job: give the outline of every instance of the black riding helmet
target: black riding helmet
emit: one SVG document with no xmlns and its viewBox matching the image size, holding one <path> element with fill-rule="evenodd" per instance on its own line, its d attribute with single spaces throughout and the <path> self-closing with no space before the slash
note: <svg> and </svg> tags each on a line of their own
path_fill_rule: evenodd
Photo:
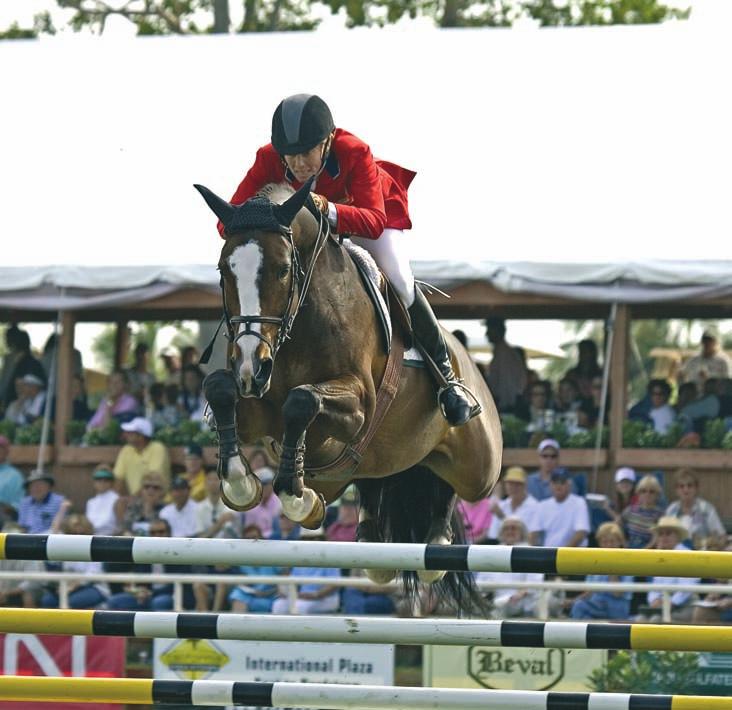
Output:
<svg viewBox="0 0 732 710">
<path fill-rule="evenodd" d="M 303 94 L 297 94 L 286 98 L 277 107 L 272 118 L 272 136 L 271 141 L 276 151 L 281 155 L 294 155 L 307 152 L 326 139 L 335 127 L 330 110 L 326 103 L 317 95 Z"/>
</svg>

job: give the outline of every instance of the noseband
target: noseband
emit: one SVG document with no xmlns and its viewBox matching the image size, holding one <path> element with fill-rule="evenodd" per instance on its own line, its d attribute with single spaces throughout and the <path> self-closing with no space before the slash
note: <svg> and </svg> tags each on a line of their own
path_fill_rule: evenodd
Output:
<svg viewBox="0 0 732 710">
<path fill-rule="evenodd" d="M 317 260 L 331 234 L 329 222 L 321 212 L 308 204 L 308 208 L 318 221 L 318 234 L 316 238 L 312 258 L 304 271 L 299 251 L 295 244 L 291 227 L 287 226 L 279 226 L 280 234 L 288 241 L 291 250 L 290 271 L 290 286 L 287 304 L 283 316 L 244 315 L 230 315 L 227 305 L 223 274 L 220 280 L 223 305 L 223 316 L 209 345 L 201 356 L 200 362 L 205 364 L 209 360 L 214 344 L 222 325 L 226 325 L 225 337 L 232 346 L 237 344 L 238 340 L 247 335 L 254 336 L 269 347 L 273 362 L 280 347 L 290 338 L 292 326 L 307 296 Z M 252 329 L 253 324 L 271 324 L 279 327 L 273 343 L 263 334 Z M 244 329 L 237 333 L 240 325 L 244 325 Z"/>
</svg>

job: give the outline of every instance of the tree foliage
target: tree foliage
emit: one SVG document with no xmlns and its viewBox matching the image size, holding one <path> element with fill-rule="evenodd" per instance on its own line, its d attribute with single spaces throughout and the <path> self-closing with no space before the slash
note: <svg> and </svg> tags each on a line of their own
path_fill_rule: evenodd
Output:
<svg viewBox="0 0 732 710">
<path fill-rule="evenodd" d="M 439 27 L 448 28 L 471 27 L 508 27 L 519 19 L 528 18 L 543 26 L 568 26 L 657 23 L 668 19 L 688 17 L 690 9 L 680 10 L 664 4 L 661 0 L 324 0 L 320 3 L 312 0 L 242 0 L 240 5 L 229 0 L 67 0 L 56 0 L 58 8 L 69 11 L 68 25 L 75 30 L 88 29 L 99 34 L 103 33 L 110 16 L 124 17 L 135 25 L 139 35 L 152 35 L 307 30 L 315 28 L 320 21 L 318 10 L 324 6 L 333 13 L 343 13 L 348 27 L 388 25 L 407 18 L 428 17 Z M 0 39 L 25 39 L 56 32 L 48 12 L 36 16 L 33 27 L 23 28 L 16 23 L 0 34 Z M 231 19 L 235 7 L 243 19 L 234 26 Z"/>
</svg>

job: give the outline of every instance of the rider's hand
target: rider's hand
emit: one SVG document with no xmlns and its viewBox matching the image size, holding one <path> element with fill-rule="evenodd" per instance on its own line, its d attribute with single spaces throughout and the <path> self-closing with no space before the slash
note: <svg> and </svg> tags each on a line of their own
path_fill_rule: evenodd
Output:
<svg viewBox="0 0 732 710">
<path fill-rule="evenodd" d="M 328 200 L 324 197 L 316 193 L 311 193 L 311 197 L 316 207 L 320 212 L 326 216 L 328 215 Z"/>
</svg>

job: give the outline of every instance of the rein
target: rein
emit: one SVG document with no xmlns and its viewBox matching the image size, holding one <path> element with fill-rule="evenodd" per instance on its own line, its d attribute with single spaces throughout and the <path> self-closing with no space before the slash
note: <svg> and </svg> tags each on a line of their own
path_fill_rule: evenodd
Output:
<svg viewBox="0 0 732 710">
<path fill-rule="evenodd" d="M 223 275 L 220 280 L 223 305 L 223 315 L 209 344 L 201 355 L 199 362 L 205 365 L 209 361 L 215 341 L 223 325 L 226 325 L 225 338 L 234 346 L 241 337 L 248 335 L 254 336 L 269 346 L 273 365 L 277 351 L 291 336 L 291 330 L 297 316 L 307 297 L 315 267 L 319 256 L 331 235 L 329 222 L 320 211 L 312 209 L 308 208 L 318 220 L 318 233 L 313 250 L 313 254 L 307 269 L 303 271 L 299 250 L 295 244 L 291 227 L 282 226 L 279 231 L 289 242 L 292 255 L 290 266 L 291 281 L 287 304 L 283 316 L 239 315 L 231 316 L 227 306 Z M 252 330 L 252 324 L 271 324 L 279 327 L 274 342 L 270 342 L 262 333 Z M 244 325 L 244 330 L 237 334 L 235 326 Z"/>
</svg>

